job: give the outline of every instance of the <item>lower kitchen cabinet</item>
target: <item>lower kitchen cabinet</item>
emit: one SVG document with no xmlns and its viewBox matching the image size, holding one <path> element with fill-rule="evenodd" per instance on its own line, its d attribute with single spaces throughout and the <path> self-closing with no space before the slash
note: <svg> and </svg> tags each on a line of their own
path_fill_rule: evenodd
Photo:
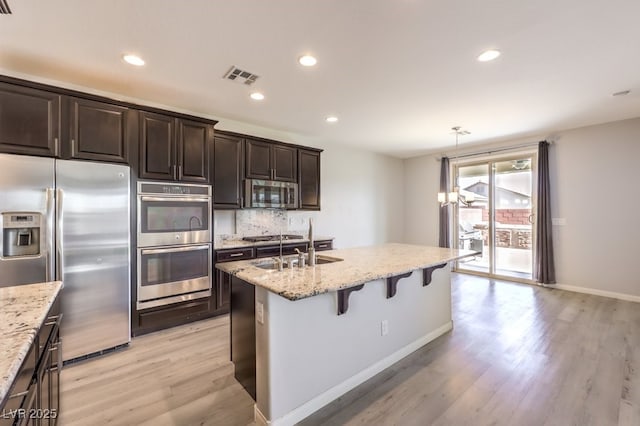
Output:
<svg viewBox="0 0 640 426">
<path fill-rule="evenodd" d="M 221 271 L 216 271 L 216 284 L 217 304 L 217 308 L 227 311 L 229 310 L 229 306 L 231 287 L 231 276 L 228 274 Z"/>
<path fill-rule="evenodd" d="M 231 275 L 216 269 L 214 275 L 216 279 L 216 286 L 215 284 L 217 299 L 216 298 L 217 309 L 221 312 L 227 313 L 229 310 L 229 305 L 231 289 Z M 216 250 L 214 257 L 214 264 L 216 263 L 251 259 L 255 258 L 255 249 L 252 247 L 245 247 L 243 248 Z"/>
<path fill-rule="evenodd" d="M 136 322 L 133 328 L 133 335 L 136 336 L 184 324 L 217 315 L 216 308 L 216 296 L 214 291 L 211 297 L 182 302 L 143 310 L 135 312 Z"/>
<path fill-rule="evenodd" d="M 62 318 L 58 296 L 46 317 L 45 323 L 40 328 L 28 353 L 9 391 L 9 396 L 5 404 L 1 407 L 0 426 L 31 425 L 51 426 L 56 425 L 60 410 L 60 373 L 62 365 L 59 331 Z"/>
</svg>

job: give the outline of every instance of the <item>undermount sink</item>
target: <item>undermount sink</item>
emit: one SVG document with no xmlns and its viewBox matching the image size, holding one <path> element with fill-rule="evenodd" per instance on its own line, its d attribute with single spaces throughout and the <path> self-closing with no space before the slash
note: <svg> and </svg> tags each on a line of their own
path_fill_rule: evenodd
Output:
<svg viewBox="0 0 640 426">
<path fill-rule="evenodd" d="M 277 262 L 273 259 L 270 259 L 253 265 L 259 268 L 269 270 L 278 270 Z M 332 263 L 336 262 L 343 261 L 343 259 L 339 258 L 321 255 L 316 255 L 316 265 Z M 297 269 L 298 260 L 298 256 L 292 256 L 288 257 L 284 257 L 285 269 L 291 266 Z M 307 264 L 305 267 L 309 265 Z"/>
</svg>

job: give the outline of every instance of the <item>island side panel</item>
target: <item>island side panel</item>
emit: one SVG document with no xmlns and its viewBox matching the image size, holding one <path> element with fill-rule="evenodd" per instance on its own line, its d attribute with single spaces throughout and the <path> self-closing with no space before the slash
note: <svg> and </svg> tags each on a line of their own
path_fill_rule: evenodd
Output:
<svg viewBox="0 0 640 426">
<path fill-rule="evenodd" d="M 246 282 L 232 276 L 231 287 L 230 328 L 231 346 L 231 360 L 234 365 L 234 372 L 236 380 L 241 383 L 254 400 L 256 399 L 256 339 L 255 304 L 255 291 L 256 287 Z"/>
<path fill-rule="evenodd" d="M 257 385 L 257 411 L 274 424 L 293 424 L 435 338 L 452 328 L 450 273 L 448 267 L 434 272 L 432 283 L 424 288 L 422 284 L 422 270 L 414 271 L 410 277 L 400 280 L 397 293 L 393 298 L 386 299 L 386 284 L 383 279 L 367 283 L 362 290 L 351 293 L 349 309 L 344 315 L 337 316 L 337 297 L 335 292 L 315 296 L 296 301 L 290 301 L 261 288 L 256 288 L 256 303 L 264 304 L 264 324 L 256 323 Z M 381 323 L 388 320 L 388 334 L 382 336 Z"/>
</svg>

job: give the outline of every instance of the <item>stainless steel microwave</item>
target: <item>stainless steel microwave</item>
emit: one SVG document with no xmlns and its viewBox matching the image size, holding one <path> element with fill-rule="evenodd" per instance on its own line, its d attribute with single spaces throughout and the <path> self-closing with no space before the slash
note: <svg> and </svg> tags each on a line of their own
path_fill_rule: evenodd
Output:
<svg viewBox="0 0 640 426">
<path fill-rule="evenodd" d="M 298 184 L 296 183 L 254 179 L 247 179 L 245 182 L 245 199 L 244 208 L 270 208 L 293 209 L 298 208 Z"/>
</svg>

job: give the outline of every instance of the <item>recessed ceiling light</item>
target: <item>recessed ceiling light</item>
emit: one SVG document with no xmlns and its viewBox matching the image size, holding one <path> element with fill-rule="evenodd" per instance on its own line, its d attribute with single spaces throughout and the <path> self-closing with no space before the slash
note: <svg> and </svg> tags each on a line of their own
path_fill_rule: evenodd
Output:
<svg viewBox="0 0 640 426">
<path fill-rule="evenodd" d="M 334 123 L 338 121 L 338 117 L 334 116 L 330 116 L 326 117 L 325 121 L 329 123 Z"/>
<path fill-rule="evenodd" d="M 310 55 L 303 55 L 305 56 L 301 56 L 298 60 L 299 63 L 304 66 L 309 67 L 316 65 L 317 61 L 318 60 L 314 57 Z"/>
<path fill-rule="evenodd" d="M 487 50 L 478 56 L 478 61 L 484 62 L 491 61 L 495 59 L 501 55 L 500 51 L 496 50 Z"/>
<path fill-rule="evenodd" d="M 252 92 L 250 95 L 251 99 L 256 100 L 263 100 L 265 97 L 262 93 L 258 92 Z"/>
<path fill-rule="evenodd" d="M 612 94 L 612 96 L 623 96 L 627 95 L 632 91 L 630 90 L 624 90 Z"/>
<path fill-rule="evenodd" d="M 130 54 L 127 54 L 123 55 L 123 60 L 128 63 L 135 66 L 142 66 L 146 63 L 143 59 L 136 55 Z"/>
</svg>

